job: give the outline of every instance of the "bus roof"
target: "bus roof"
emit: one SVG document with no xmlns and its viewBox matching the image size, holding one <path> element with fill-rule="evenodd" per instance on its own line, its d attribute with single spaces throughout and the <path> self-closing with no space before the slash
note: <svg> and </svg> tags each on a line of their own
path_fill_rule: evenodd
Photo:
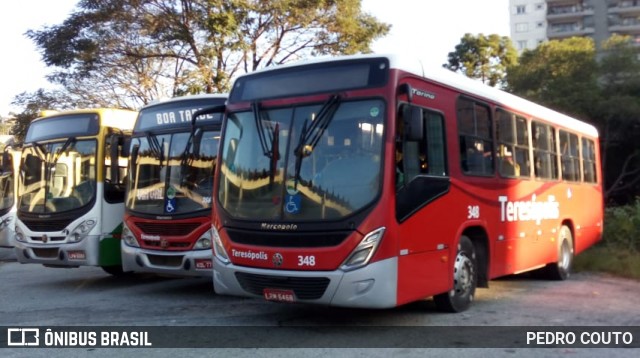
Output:
<svg viewBox="0 0 640 358">
<path fill-rule="evenodd" d="M 316 63 L 352 60 L 360 58 L 388 58 L 391 69 L 398 69 L 429 80 L 446 87 L 452 88 L 466 94 L 476 96 L 511 110 L 517 111 L 535 118 L 544 120 L 557 125 L 577 131 L 592 137 L 598 137 L 597 129 L 592 125 L 517 96 L 484 84 L 478 81 L 446 69 L 437 67 L 427 68 L 417 59 L 411 59 L 393 54 L 368 54 L 366 55 L 358 55 L 334 57 L 323 57 L 261 69 L 255 72 L 265 72 L 285 68 L 291 68 Z M 253 74 L 249 73 L 240 77 Z"/>
<path fill-rule="evenodd" d="M 102 125 L 118 128 L 125 130 L 132 130 L 138 113 L 132 110 L 111 108 L 94 108 L 90 109 L 81 109 L 58 111 L 43 111 L 44 116 L 35 119 L 34 121 L 39 121 L 47 118 L 59 116 L 78 114 L 95 113 L 100 115 Z"/>
</svg>

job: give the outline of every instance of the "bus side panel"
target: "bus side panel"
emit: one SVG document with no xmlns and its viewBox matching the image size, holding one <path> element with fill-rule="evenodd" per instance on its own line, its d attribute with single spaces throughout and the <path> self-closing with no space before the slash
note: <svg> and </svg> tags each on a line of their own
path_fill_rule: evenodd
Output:
<svg viewBox="0 0 640 358">
<path fill-rule="evenodd" d="M 122 225 L 124 213 L 124 203 L 109 203 L 104 200 L 104 195 L 99 195 L 102 199 L 101 217 L 100 221 L 102 226 L 101 233 L 99 264 L 101 266 L 121 265 L 121 251 L 120 242 L 122 230 Z M 104 193 L 104 184 L 98 183 L 98 189 L 99 193 Z"/>
<path fill-rule="evenodd" d="M 602 193 L 597 186 L 582 185 L 574 187 L 573 194 L 576 199 L 575 203 L 578 207 L 571 211 L 576 213 L 574 225 L 574 242 L 575 254 L 582 252 L 597 242 L 602 238 L 603 222 L 603 210 Z"/>
<path fill-rule="evenodd" d="M 461 222 L 460 216 L 465 214 L 463 205 L 458 205 L 457 194 L 450 192 L 425 206 L 398 226 L 398 251 L 399 255 L 398 290 L 398 304 L 405 303 L 448 291 L 453 285 L 452 279 L 453 257 L 455 253 L 456 232 Z"/>
<path fill-rule="evenodd" d="M 450 274 L 451 263 L 448 254 L 448 250 L 422 252 L 398 257 L 398 291 L 397 304 L 399 305 L 411 302 L 448 291 L 451 287 L 451 280 L 452 274 Z"/>
</svg>

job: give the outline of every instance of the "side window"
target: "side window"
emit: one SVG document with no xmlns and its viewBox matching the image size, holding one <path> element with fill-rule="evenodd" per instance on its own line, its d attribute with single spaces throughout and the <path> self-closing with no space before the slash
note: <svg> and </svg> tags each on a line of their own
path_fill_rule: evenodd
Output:
<svg viewBox="0 0 640 358">
<path fill-rule="evenodd" d="M 595 145 L 593 141 L 588 139 L 582 138 L 582 164 L 584 177 L 584 181 L 587 182 L 593 183 L 597 182 L 596 173 L 595 149 Z"/>
<path fill-rule="evenodd" d="M 533 144 L 534 166 L 534 173 L 536 178 L 547 179 L 557 179 L 557 159 L 555 139 L 555 129 L 548 125 L 537 121 L 532 121 L 532 134 Z"/>
<path fill-rule="evenodd" d="M 498 109 L 496 112 L 496 138 L 498 145 L 498 149 L 496 154 L 498 170 L 501 176 L 506 177 L 530 177 L 530 166 L 529 143 L 528 127 L 526 118 Z"/>
<path fill-rule="evenodd" d="M 580 169 L 579 144 L 577 135 L 561 130 L 559 132 L 560 147 L 561 165 L 562 179 L 569 181 L 580 181 Z"/>
<path fill-rule="evenodd" d="M 494 170 L 493 161 L 493 142 L 491 134 L 492 130 L 491 118 L 489 107 L 467 99 L 460 99 L 457 104 L 458 126 L 460 149 L 461 167 L 465 174 L 486 176 L 493 175 Z"/>
</svg>

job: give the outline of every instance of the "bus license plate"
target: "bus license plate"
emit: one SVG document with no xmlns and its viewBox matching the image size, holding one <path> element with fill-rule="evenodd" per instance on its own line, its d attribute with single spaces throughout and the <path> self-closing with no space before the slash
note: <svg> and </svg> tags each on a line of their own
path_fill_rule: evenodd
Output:
<svg viewBox="0 0 640 358">
<path fill-rule="evenodd" d="M 84 251 L 68 251 L 67 254 L 69 260 L 82 260 L 86 259 L 86 256 Z"/>
<path fill-rule="evenodd" d="M 263 291 L 264 298 L 269 301 L 286 302 L 294 302 L 296 301 L 294 292 L 291 290 L 273 289 L 265 288 Z"/>
<path fill-rule="evenodd" d="M 198 270 L 208 270 L 212 269 L 212 260 L 210 259 L 196 259 L 195 262 L 195 268 Z"/>
</svg>

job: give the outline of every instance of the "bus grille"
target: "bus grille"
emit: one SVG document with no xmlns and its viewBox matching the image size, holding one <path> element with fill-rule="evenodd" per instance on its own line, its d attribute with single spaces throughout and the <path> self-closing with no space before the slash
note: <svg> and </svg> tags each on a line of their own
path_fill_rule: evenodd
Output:
<svg viewBox="0 0 640 358">
<path fill-rule="evenodd" d="M 242 288 L 246 291 L 256 295 L 262 296 L 265 288 L 293 290 L 298 299 L 317 299 L 321 298 L 330 283 L 330 279 L 325 277 L 287 277 L 260 275 L 236 272 L 235 275 Z"/>
<path fill-rule="evenodd" d="M 284 233 L 276 232 L 253 231 L 228 228 L 226 230 L 231 241 L 241 244 L 272 247 L 329 247 L 336 246 L 343 242 L 353 231 L 342 231 L 317 233 L 313 232 L 288 232 Z"/>
<path fill-rule="evenodd" d="M 148 259 L 151 264 L 157 266 L 177 267 L 182 266 L 183 256 L 169 256 L 159 255 L 147 254 Z"/>
<path fill-rule="evenodd" d="M 46 258 L 50 259 L 57 258 L 58 256 L 58 249 L 56 248 L 33 248 L 33 254 L 39 258 Z"/>
<path fill-rule="evenodd" d="M 44 232 L 61 231 L 65 229 L 74 219 L 55 220 L 47 219 L 32 219 L 22 218 L 21 220 L 31 231 L 40 232 Z"/>
<path fill-rule="evenodd" d="M 198 228 L 202 224 L 198 223 L 177 223 L 163 222 L 159 223 L 137 222 L 133 223 L 144 233 L 150 235 L 175 236 L 185 236 L 189 234 Z"/>
</svg>

